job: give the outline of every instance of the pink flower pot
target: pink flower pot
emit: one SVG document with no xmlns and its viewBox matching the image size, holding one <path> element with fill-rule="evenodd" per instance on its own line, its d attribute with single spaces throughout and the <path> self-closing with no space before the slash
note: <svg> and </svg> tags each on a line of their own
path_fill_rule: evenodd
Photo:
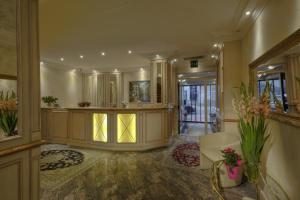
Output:
<svg viewBox="0 0 300 200">
<path fill-rule="evenodd" d="M 238 166 L 234 167 L 235 168 L 230 168 L 230 166 L 228 166 L 225 162 L 224 164 L 227 170 L 228 178 L 232 180 L 235 180 L 239 178 L 239 173 L 240 167 L 242 163 L 242 161 L 240 160 L 238 160 Z"/>
</svg>

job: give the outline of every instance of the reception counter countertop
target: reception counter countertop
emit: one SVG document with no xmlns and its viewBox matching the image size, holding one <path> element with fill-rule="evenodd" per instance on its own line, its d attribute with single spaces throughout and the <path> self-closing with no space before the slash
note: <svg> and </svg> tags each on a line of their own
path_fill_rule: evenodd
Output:
<svg viewBox="0 0 300 200">
<path fill-rule="evenodd" d="M 159 106 L 140 106 L 123 108 L 117 107 L 75 107 L 53 108 L 42 108 L 42 135 L 45 140 L 52 143 L 57 143 L 110 150 L 139 151 L 166 146 L 172 133 L 170 120 L 171 110 L 166 106 L 157 105 Z"/>
<path fill-rule="evenodd" d="M 166 106 L 137 106 L 133 107 L 129 106 L 130 107 L 44 107 L 41 109 L 52 110 L 117 110 L 115 111 L 124 110 L 128 111 L 131 110 L 153 110 L 164 109 L 168 109 L 168 107 Z"/>
</svg>

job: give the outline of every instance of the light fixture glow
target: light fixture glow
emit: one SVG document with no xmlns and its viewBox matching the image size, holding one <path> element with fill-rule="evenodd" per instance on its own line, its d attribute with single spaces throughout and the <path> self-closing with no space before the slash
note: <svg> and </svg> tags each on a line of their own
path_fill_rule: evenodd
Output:
<svg viewBox="0 0 300 200">
<path fill-rule="evenodd" d="M 218 44 L 216 42 L 213 46 L 216 48 L 217 46 L 218 48 Z"/>
<path fill-rule="evenodd" d="M 104 52 L 102 52 L 101 55 L 104 56 L 107 54 Z"/>
<path fill-rule="evenodd" d="M 107 135 L 108 131 L 107 114 L 98 113 L 94 113 L 93 116 L 93 139 L 94 141 L 105 142 L 106 144 L 108 138 Z"/>
<path fill-rule="evenodd" d="M 132 51 L 130 50 L 128 50 L 128 54 L 132 54 Z"/>
<path fill-rule="evenodd" d="M 118 72 L 118 69 L 116 68 L 115 67 L 114 72 Z"/>
<path fill-rule="evenodd" d="M 183 77 L 183 74 L 179 74 L 178 76 L 179 78 Z"/>
<path fill-rule="evenodd" d="M 270 70 L 272 70 L 276 67 L 272 66 L 268 66 L 269 71 Z"/>
<path fill-rule="evenodd" d="M 136 128 L 137 130 L 136 121 L 136 114 L 117 114 L 117 142 L 120 143 L 135 143 L 136 141 Z"/>
<path fill-rule="evenodd" d="M 246 16 L 248 16 L 252 13 L 249 11 L 247 11 L 245 12 Z"/>
<path fill-rule="evenodd" d="M 59 59 L 62 61 L 64 61 L 64 58 L 62 57 Z"/>
<path fill-rule="evenodd" d="M 80 55 L 80 58 L 83 59 L 85 57 L 82 55 Z"/>
<path fill-rule="evenodd" d="M 43 65 L 45 63 L 42 61 L 40 61 L 40 65 Z"/>
</svg>

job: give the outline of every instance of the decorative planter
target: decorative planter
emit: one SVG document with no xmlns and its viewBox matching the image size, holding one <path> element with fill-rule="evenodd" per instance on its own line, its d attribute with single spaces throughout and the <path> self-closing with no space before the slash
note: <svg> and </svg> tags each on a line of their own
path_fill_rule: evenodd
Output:
<svg viewBox="0 0 300 200">
<path fill-rule="evenodd" d="M 227 170 L 228 178 L 232 180 L 235 180 L 239 178 L 238 175 L 239 177 L 239 171 L 243 169 L 241 169 L 241 164 L 242 164 L 241 160 L 238 160 L 238 166 L 232 168 L 228 165 L 225 162 L 224 164 Z"/>
<path fill-rule="evenodd" d="M 220 185 L 224 188 L 234 187 L 240 185 L 242 182 L 243 173 L 244 171 L 243 166 L 243 162 L 241 161 L 239 161 L 239 166 L 236 167 L 232 169 L 231 173 L 229 167 L 224 162 L 221 166 L 219 170 L 219 173 Z"/>
</svg>

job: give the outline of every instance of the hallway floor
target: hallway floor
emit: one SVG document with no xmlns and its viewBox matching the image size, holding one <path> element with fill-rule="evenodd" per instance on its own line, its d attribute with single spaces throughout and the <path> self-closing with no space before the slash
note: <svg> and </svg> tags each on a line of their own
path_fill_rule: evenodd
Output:
<svg viewBox="0 0 300 200">
<path fill-rule="evenodd" d="M 121 200 L 130 199 L 134 200 L 141 199 L 145 200 L 150 199 L 160 200 L 175 199 L 184 200 L 188 199 L 203 200 L 217 200 L 216 196 L 211 189 L 209 175 L 211 171 L 199 169 L 199 154 L 198 137 L 186 136 L 181 136 L 173 139 L 169 147 L 145 152 L 112 152 L 77 148 L 73 148 L 63 145 L 59 145 L 51 144 L 42 146 L 42 151 L 61 150 L 70 150 L 78 152 L 79 157 L 84 154 L 84 162 L 68 167 L 41 171 L 41 200 L 48 200 L 55 199 L 67 200 L 88 199 L 93 200 L 106 199 L 112 199 Z M 249 184 L 245 183 L 238 187 L 226 190 L 225 193 L 228 199 L 233 200 L 239 200 L 244 196 L 254 196 L 254 190 Z M 174 152 L 179 150 L 181 145 L 191 145 L 198 147 L 193 149 L 185 149 L 179 152 L 188 154 L 192 157 L 196 155 L 196 158 L 193 163 L 188 160 L 183 160 L 191 163 L 187 165 L 174 157 Z M 53 155 L 48 157 L 47 162 L 54 161 L 62 157 L 58 155 Z M 44 157 L 40 163 L 45 163 Z M 74 159 L 77 156 L 72 155 Z"/>
</svg>

